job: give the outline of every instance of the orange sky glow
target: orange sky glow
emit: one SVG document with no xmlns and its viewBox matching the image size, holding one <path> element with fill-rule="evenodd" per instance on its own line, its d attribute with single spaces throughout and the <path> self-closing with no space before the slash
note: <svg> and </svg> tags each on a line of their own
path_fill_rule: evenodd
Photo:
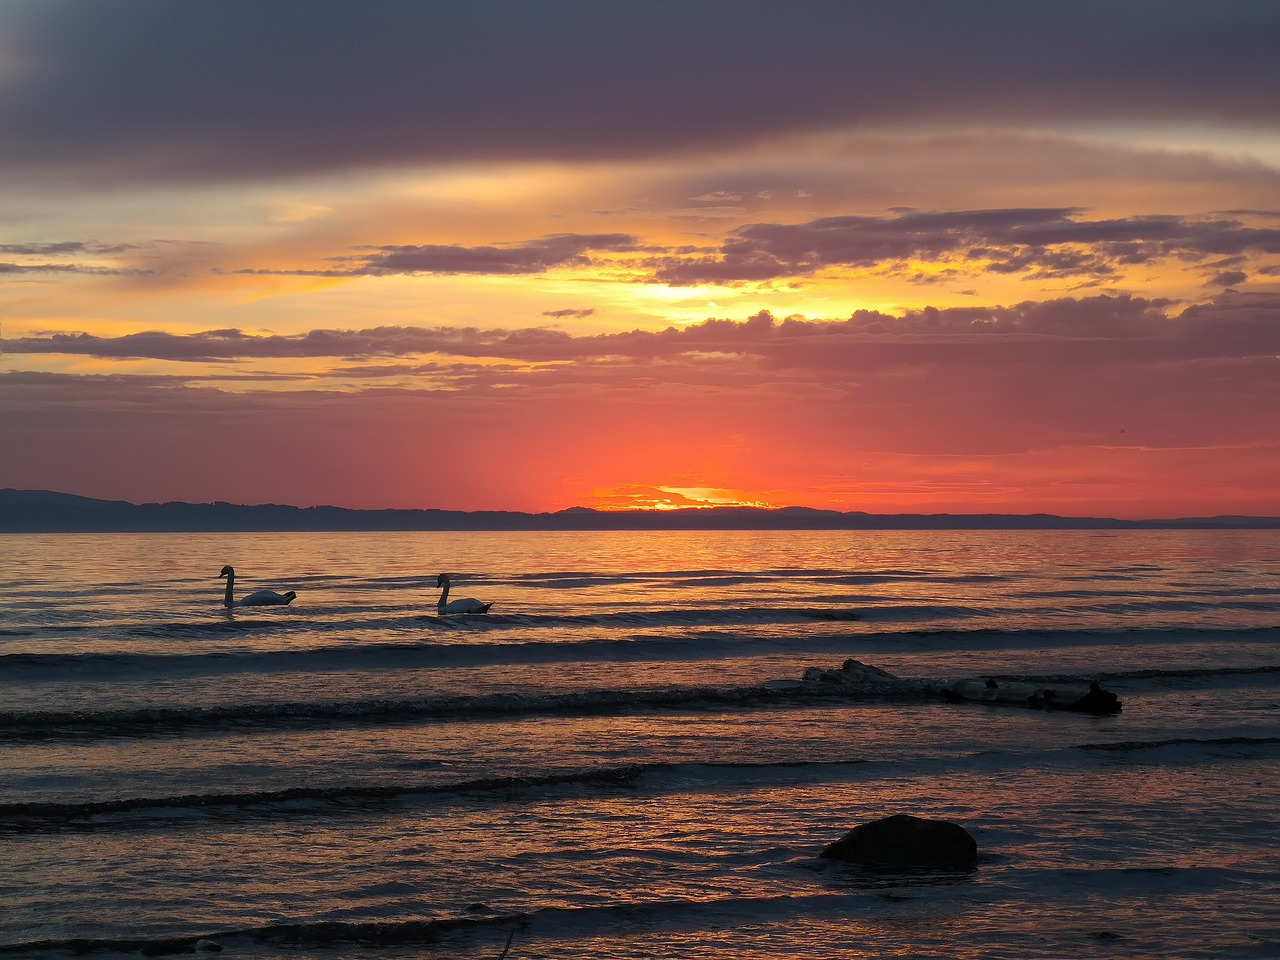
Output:
<svg viewBox="0 0 1280 960">
<path fill-rule="evenodd" d="M 475 510 L 668 509 L 731 505 L 928 513 L 1036 512 L 1130 518 L 1280 513 L 1280 66 L 1280 14 L 1246 3 L 1229 19 L 1208 3 L 1164 6 L 1158 29 L 1134 7 L 1035 8 L 1015 28 L 931 2 L 924 20 L 895 5 L 816 4 L 805 18 L 768 3 L 717 19 L 733 5 L 523 5 L 496 19 L 469 5 L 371 5 L 357 21 L 317 14 L 304 37 L 272 6 L 17 3 L 0 13 L 0 487 L 51 489 L 105 498 Z M 349 32 L 353 55 L 327 55 Z"/>
</svg>

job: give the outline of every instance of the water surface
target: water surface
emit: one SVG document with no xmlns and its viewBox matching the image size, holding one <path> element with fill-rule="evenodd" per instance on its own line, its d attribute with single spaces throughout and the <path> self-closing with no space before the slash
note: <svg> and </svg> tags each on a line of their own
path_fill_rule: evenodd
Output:
<svg viewBox="0 0 1280 960">
<path fill-rule="evenodd" d="M 37 956 L 175 951 L 207 937 L 239 957 L 498 957 L 522 958 L 879 957 L 1273 957 L 1280 954 L 1280 867 L 1273 850 L 1280 797 L 1280 531 L 769 532 L 0 535 L 0 903 L 0 951 Z M 1060 684 L 1098 680 L 1125 701 L 1120 715 L 1096 717 L 947 703 L 928 696 L 822 696 L 797 682 L 807 667 L 836 668 L 849 656 L 908 678 L 1006 677 Z M 817 856 L 852 825 L 898 812 L 955 820 L 979 841 L 979 869 L 959 876 L 885 876 Z M 219 569 L 233 563 L 240 596 L 262 587 L 299 592 L 291 607 L 223 610 Z M 435 575 L 453 573 L 454 594 L 495 602 L 487 617 L 437 617 Z"/>
</svg>

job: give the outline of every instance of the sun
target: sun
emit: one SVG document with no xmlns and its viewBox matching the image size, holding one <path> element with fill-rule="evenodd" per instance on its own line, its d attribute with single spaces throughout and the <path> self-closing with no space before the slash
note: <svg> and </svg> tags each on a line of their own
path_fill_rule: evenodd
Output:
<svg viewBox="0 0 1280 960">
<path fill-rule="evenodd" d="M 636 510 L 659 511 L 698 510 L 719 507 L 746 507 L 764 509 L 777 509 L 777 505 L 740 491 L 712 487 L 628 485 L 624 487 L 595 491 L 591 497 L 591 506 L 601 511 L 625 511 Z"/>
</svg>

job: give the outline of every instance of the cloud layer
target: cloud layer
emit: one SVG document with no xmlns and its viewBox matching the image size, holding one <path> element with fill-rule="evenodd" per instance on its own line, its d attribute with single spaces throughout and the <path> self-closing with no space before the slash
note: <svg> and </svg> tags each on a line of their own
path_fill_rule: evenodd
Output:
<svg viewBox="0 0 1280 960">
<path fill-rule="evenodd" d="M 1223 215 L 1193 217 L 1160 214 L 1095 220 L 1075 210 L 1047 208 L 940 211 L 898 211 L 886 216 L 833 216 L 802 223 L 750 223 L 731 231 L 720 244 L 703 248 L 662 246 L 630 234 L 558 234 L 500 245 L 386 244 L 327 257 L 328 267 L 242 268 L 233 272 L 342 278 L 429 275 L 525 276 L 557 271 L 610 269 L 633 282 L 653 282 L 675 287 L 802 280 L 826 270 L 841 268 L 895 270 L 912 281 L 930 283 L 976 273 L 1019 275 L 1035 280 L 1073 280 L 1083 284 L 1118 281 L 1136 269 L 1168 264 L 1201 267 L 1206 286 L 1229 287 L 1246 283 L 1253 270 L 1265 276 L 1280 268 L 1280 211 L 1246 213 L 1255 223 Z M 67 241 L 7 247 L 27 259 L 0 262 L 0 273 L 58 272 L 133 275 L 155 272 L 150 267 L 103 264 L 102 259 L 137 254 L 138 245 L 107 246 Z M 921 273 L 918 265 L 939 265 L 943 272 Z M 62 263 L 39 259 L 55 253 L 67 258 Z M 78 256 L 93 254 L 97 263 L 78 262 Z"/>
<path fill-rule="evenodd" d="M 87 4 L 65 0 L 12 0 L 3 12 L 5 44 L 0 55 L 0 169 L 74 165 L 87 155 L 109 176 L 175 179 L 239 178 L 379 165 L 501 158 L 595 158 L 682 153 L 821 129 L 959 119 L 966 123 L 1007 124 L 1164 118 L 1274 123 L 1274 39 L 1280 31 L 1280 10 L 1261 0 L 1239 0 L 1227 6 L 1179 0 L 966 6 L 943 0 L 866 4 L 813 0 L 801 11 L 766 0 L 657 0 L 627 5 L 558 0 L 536 4 L 352 4 L 343 0 L 316 0 L 306 8 L 242 0 L 189 4 L 142 0 Z"/>
<path fill-rule="evenodd" d="M 1078 344 L 1131 358 L 1196 360 L 1223 356 L 1268 359 L 1280 354 L 1280 297 L 1227 296 L 1170 314 L 1167 304 L 1128 297 L 1100 297 L 1027 302 L 1010 307 L 927 309 L 898 316 L 863 310 L 841 321 L 818 321 L 795 317 L 778 320 L 765 311 L 743 321 L 712 319 L 682 328 L 576 336 L 546 327 L 515 329 L 388 327 L 359 330 L 316 330 L 290 335 L 263 335 L 228 329 L 185 334 L 157 331 L 111 337 L 61 333 L 0 341 L 8 354 L 63 354 L 102 358 L 139 358 L 191 362 L 292 358 L 335 358 L 358 360 L 432 355 L 543 363 L 624 357 L 643 360 L 673 359 L 694 354 L 750 355 L 774 365 L 821 368 L 844 361 L 841 351 L 891 350 L 903 356 L 943 356 L 959 344 L 1008 356 L 1012 350 L 1049 349 L 1068 357 Z"/>
</svg>

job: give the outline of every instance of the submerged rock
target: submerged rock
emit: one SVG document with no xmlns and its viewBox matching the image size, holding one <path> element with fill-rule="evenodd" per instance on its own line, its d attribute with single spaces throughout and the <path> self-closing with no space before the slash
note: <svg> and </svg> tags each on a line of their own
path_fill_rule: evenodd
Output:
<svg viewBox="0 0 1280 960">
<path fill-rule="evenodd" d="M 921 818 L 906 814 L 898 814 L 857 826 L 826 848 L 820 857 L 851 862 L 882 869 L 925 869 L 974 870 L 977 862 L 977 843 L 962 826 L 951 822 Z"/>
<path fill-rule="evenodd" d="M 1087 693 L 1068 704 L 1066 709 L 1076 712 L 1081 712 L 1101 714 L 1119 712 L 1122 708 L 1121 702 L 1115 693 L 1104 690 L 1098 683 L 1092 682 Z"/>
<path fill-rule="evenodd" d="M 1095 681 L 1087 687 L 1076 685 L 1047 687 L 1025 682 L 967 679 L 948 684 L 942 688 L 942 696 L 950 702 L 964 702 L 968 701 L 1054 711 L 1064 711 L 1102 715 L 1119 712 L 1123 705 L 1115 694 L 1102 688 Z"/>
<path fill-rule="evenodd" d="M 1102 688 L 1095 681 L 1086 686 L 1082 683 L 1049 686 L 1028 682 L 974 678 L 952 681 L 900 678 L 887 671 L 850 658 L 838 669 L 809 668 L 803 671 L 801 684 L 809 690 L 824 694 L 888 696 L 896 698 L 921 696 L 932 697 L 941 696 L 950 703 L 978 702 L 1053 711 L 1064 711 L 1102 715 L 1116 713 L 1122 709 L 1122 703 L 1115 694 Z"/>
<path fill-rule="evenodd" d="M 886 671 L 851 658 L 844 661 L 840 669 L 807 668 L 802 675 L 803 683 L 809 686 L 829 687 L 833 689 L 846 689 L 870 692 L 921 692 L 925 689 L 922 681 L 902 679 Z"/>
</svg>

